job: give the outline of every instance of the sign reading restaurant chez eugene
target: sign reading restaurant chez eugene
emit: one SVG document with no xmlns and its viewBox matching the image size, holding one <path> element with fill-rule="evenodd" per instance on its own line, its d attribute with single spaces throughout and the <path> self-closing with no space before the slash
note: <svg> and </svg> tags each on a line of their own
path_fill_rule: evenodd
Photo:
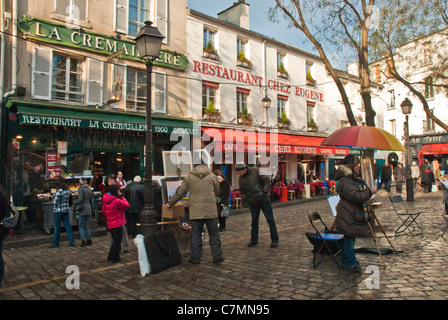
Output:
<svg viewBox="0 0 448 320">
<path fill-rule="evenodd" d="M 20 31 L 29 38 L 41 41 L 75 48 L 85 50 L 102 54 L 111 55 L 122 50 L 121 58 L 130 60 L 141 61 L 138 54 L 138 50 L 135 41 L 117 39 L 111 36 L 100 34 L 76 28 L 72 29 L 68 28 L 64 25 L 55 23 L 40 19 L 25 17 L 19 20 L 18 27 Z M 184 54 L 177 53 L 162 49 L 159 58 L 154 61 L 154 64 L 165 67 L 180 70 L 185 70 L 189 66 L 189 61 Z"/>
<path fill-rule="evenodd" d="M 205 62 L 193 61 L 193 72 L 196 72 L 220 78 L 228 80 L 231 80 L 246 84 L 263 87 L 263 78 L 259 76 L 213 64 Z M 267 84 L 268 88 L 285 94 L 292 94 L 312 100 L 323 102 L 324 98 L 323 94 L 311 89 L 298 87 L 299 86 L 294 87 L 286 83 L 274 80 L 268 80 Z"/>
</svg>

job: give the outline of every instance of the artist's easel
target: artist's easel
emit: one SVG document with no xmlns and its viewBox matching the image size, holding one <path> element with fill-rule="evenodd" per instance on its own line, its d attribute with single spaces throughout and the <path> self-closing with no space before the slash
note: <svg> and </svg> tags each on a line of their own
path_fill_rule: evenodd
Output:
<svg viewBox="0 0 448 320">
<path fill-rule="evenodd" d="M 374 219 L 377 223 L 391 247 L 395 254 L 397 253 L 391 242 L 387 236 L 381 224 L 374 211 L 378 208 L 382 206 L 382 202 L 373 202 L 373 198 L 364 205 L 364 211 L 368 224 L 370 234 L 375 245 L 384 267 L 386 267 L 385 262 L 378 245 L 376 239 L 375 233 L 369 220 Z M 337 205 L 333 208 L 331 204 L 330 206 L 336 218 L 336 209 Z M 332 231 L 335 227 L 336 219 L 335 219 L 330 229 Z"/>
<path fill-rule="evenodd" d="M 381 207 L 383 203 L 379 202 L 375 202 L 371 201 L 374 199 L 370 199 L 364 206 L 364 209 L 366 216 L 367 219 L 374 219 L 377 223 L 385 237 L 386 238 L 395 254 L 397 253 L 391 242 L 387 236 L 379 220 L 375 214 L 375 209 Z M 383 257 L 377 243 L 375 233 L 373 229 L 370 221 L 368 221 L 369 230 L 371 234 L 372 239 L 377 249 L 379 255 L 384 266 L 385 267 L 387 266 L 386 265 Z"/>
</svg>

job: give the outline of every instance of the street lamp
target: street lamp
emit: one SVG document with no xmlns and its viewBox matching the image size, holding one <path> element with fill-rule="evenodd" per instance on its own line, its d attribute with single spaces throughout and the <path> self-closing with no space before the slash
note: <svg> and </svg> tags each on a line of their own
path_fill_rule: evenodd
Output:
<svg viewBox="0 0 448 320">
<path fill-rule="evenodd" d="M 406 183 L 407 201 L 414 201 L 413 180 L 411 174 L 411 156 L 410 149 L 409 126 L 409 121 L 408 117 L 412 110 L 412 105 L 411 101 L 407 98 L 401 103 L 402 112 L 405 116 L 406 120 L 405 121 L 405 128 L 404 126 L 407 153 L 406 158 Z"/>
<path fill-rule="evenodd" d="M 144 206 L 140 217 L 141 231 L 144 236 L 156 234 L 157 228 L 157 215 L 154 208 L 154 200 L 152 184 L 152 121 L 151 98 L 151 81 L 153 61 L 159 57 L 162 42 L 164 37 L 156 27 L 152 27 L 152 21 L 146 21 L 144 28 L 143 26 L 135 39 L 140 58 L 145 61 L 146 67 L 146 122 L 147 126 L 146 131 L 146 139 L 145 143 L 146 147 L 146 161 L 145 170 L 144 193 Z"/>
<path fill-rule="evenodd" d="M 262 103 L 263 107 L 266 111 L 266 128 L 268 128 L 268 109 L 270 108 L 271 102 L 270 98 L 267 95 L 267 93 L 265 93 L 265 97 L 262 99 Z"/>
</svg>

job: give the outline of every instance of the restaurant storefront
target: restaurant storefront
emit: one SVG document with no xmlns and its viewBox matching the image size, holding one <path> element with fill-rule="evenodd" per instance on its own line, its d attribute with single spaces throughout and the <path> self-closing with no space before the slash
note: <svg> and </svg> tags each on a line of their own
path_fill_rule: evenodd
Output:
<svg viewBox="0 0 448 320">
<path fill-rule="evenodd" d="M 279 172 L 283 172 L 283 178 L 285 182 L 293 180 L 305 181 L 307 174 L 311 169 L 319 180 L 328 180 L 329 158 L 346 156 L 350 151 L 346 148 L 320 146 L 325 138 L 311 135 L 299 135 L 259 131 L 246 128 L 221 128 L 202 126 L 203 136 L 203 143 L 208 143 L 208 149 L 214 153 L 214 168 L 218 169 L 223 166 L 232 169 L 227 175 L 234 188 L 238 187 L 236 176 L 234 170 L 234 164 L 240 161 L 253 165 L 268 167 L 272 180 Z"/>
<path fill-rule="evenodd" d="M 418 161 L 419 166 L 423 163 L 424 159 L 428 159 L 429 163 L 436 159 L 440 166 L 440 170 L 443 172 L 442 175 L 448 173 L 448 134 L 435 133 L 431 134 L 410 136 L 410 142 L 411 156 L 413 161 Z"/>
<path fill-rule="evenodd" d="M 145 144 L 146 118 L 144 114 L 119 113 L 102 110 L 88 110 L 84 108 L 73 108 L 48 104 L 44 106 L 19 100 L 9 100 L 7 104 L 8 126 L 6 167 L 9 176 L 7 180 L 16 205 L 28 206 L 27 219 L 31 223 L 36 217 L 33 208 L 36 195 L 48 193 L 55 187 L 55 180 L 58 176 L 75 177 L 74 183 L 82 176 L 87 177 L 91 183 L 98 175 L 100 179 L 109 174 L 122 170 L 125 180 L 132 180 L 135 175 L 144 175 L 145 165 Z M 152 121 L 153 143 L 153 174 L 163 174 L 162 151 L 171 149 L 178 141 L 170 141 L 170 133 L 190 133 L 194 131 L 192 121 L 169 117 L 154 116 Z M 48 153 L 57 154 L 59 161 L 55 175 L 52 169 L 46 157 Z"/>
</svg>

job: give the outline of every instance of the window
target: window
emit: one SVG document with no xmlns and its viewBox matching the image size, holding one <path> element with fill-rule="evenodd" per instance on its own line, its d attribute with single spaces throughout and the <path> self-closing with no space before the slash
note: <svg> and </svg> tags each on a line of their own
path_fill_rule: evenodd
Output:
<svg viewBox="0 0 448 320">
<path fill-rule="evenodd" d="M 210 102 L 212 102 L 216 109 L 216 99 L 217 91 L 219 87 L 219 84 L 208 82 L 203 82 L 202 87 L 202 115 L 206 114 L 205 113 L 205 110 L 209 105 Z"/>
<path fill-rule="evenodd" d="M 128 34 L 135 37 L 143 26 L 145 21 L 153 21 L 153 26 L 157 27 L 161 34 L 165 37 L 162 42 L 164 44 L 168 44 L 169 33 L 168 26 L 169 19 L 168 0 L 114 0 L 115 4 L 114 21 L 114 31 L 121 33 Z"/>
<path fill-rule="evenodd" d="M 395 119 L 391 119 L 393 120 L 389 120 L 390 128 L 390 133 L 394 136 L 396 137 L 396 123 Z"/>
<path fill-rule="evenodd" d="M 55 9 L 54 11 L 56 15 L 63 16 L 71 20 L 83 21 L 87 21 L 88 11 L 88 0 L 55 0 Z"/>
<path fill-rule="evenodd" d="M 70 102 L 82 103 L 84 95 L 82 88 L 82 77 L 83 61 L 75 58 L 54 54 L 53 56 L 52 87 L 51 96 L 53 100 L 60 100 Z"/>
<path fill-rule="evenodd" d="M 307 124 L 315 122 L 315 104 L 310 102 L 307 102 Z"/>
<path fill-rule="evenodd" d="M 428 77 L 426 78 L 425 79 L 425 98 L 434 98 L 433 80 L 433 78 L 432 77 Z"/>
<path fill-rule="evenodd" d="M 278 95 L 277 100 L 277 118 L 280 119 L 282 118 L 283 111 L 284 113 L 286 109 L 286 104 L 288 100 L 289 99 L 285 96 L 282 96 Z"/>
<path fill-rule="evenodd" d="M 146 109 L 146 97 L 147 99 L 146 90 L 146 72 L 139 71 L 131 69 L 127 69 L 126 82 L 126 110 L 145 111 Z"/>
<path fill-rule="evenodd" d="M 314 80 L 312 66 L 313 68 L 313 64 L 308 62 L 306 62 L 306 74 L 305 74 L 307 82 L 312 82 Z"/>
<path fill-rule="evenodd" d="M 246 42 L 240 39 L 237 39 L 237 57 L 239 57 L 240 53 L 241 51 L 245 57 L 246 55 L 246 49 L 245 51 Z"/>
<path fill-rule="evenodd" d="M 75 57 L 54 53 L 51 49 L 36 47 L 33 49 L 32 84 L 31 94 L 33 99 L 52 100 L 62 101 L 70 103 L 74 103 L 91 105 L 102 104 L 103 90 L 103 62 L 95 59 L 86 58 L 86 61 Z"/>
<path fill-rule="evenodd" d="M 249 94 L 250 94 L 250 90 L 239 88 L 237 88 L 236 96 L 237 106 L 237 114 L 243 112 L 243 108 L 246 108 L 247 111 L 248 100 Z"/>
<path fill-rule="evenodd" d="M 394 90 L 392 89 L 393 90 L 389 90 L 390 100 L 390 104 L 389 104 L 387 109 L 389 110 L 394 109 L 395 109 L 395 99 Z"/>
<path fill-rule="evenodd" d="M 150 5 L 149 0 L 129 0 L 129 17 L 128 34 L 136 36 L 141 28 L 146 24 L 143 22 L 150 20 L 150 12 L 149 7 Z"/>
<path fill-rule="evenodd" d="M 204 29 L 203 32 L 203 47 L 204 49 L 208 47 L 206 46 L 210 46 L 209 44 L 210 42 L 213 49 L 215 47 L 214 38 L 214 32 L 210 30 L 206 29 Z"/>
<path fill-rule="evenodd" d="M 426 121 L 425 125 L 426 125 L 425 127 L 426 131 L 434 131 L 435 129 L 435 122 L 428 116 L 430 115 L 426 115 Z M 431 110 L 430 111 L 433 115 L 433 110 Z"/>
<path fill-rule="evenodd" d="M 284 59 L 285 55 L 283 53 L 277 52 L 277 69 L 281 69 L 281 66 L 284 66 Z"/>
<path fill-rule="evenodd" d="M 432 56 L 431 43 L 429 42 L 427 42 L 423 44 L 423 61 L 424 65 L 427 65 L 432 64 Z"/>
</svg>

